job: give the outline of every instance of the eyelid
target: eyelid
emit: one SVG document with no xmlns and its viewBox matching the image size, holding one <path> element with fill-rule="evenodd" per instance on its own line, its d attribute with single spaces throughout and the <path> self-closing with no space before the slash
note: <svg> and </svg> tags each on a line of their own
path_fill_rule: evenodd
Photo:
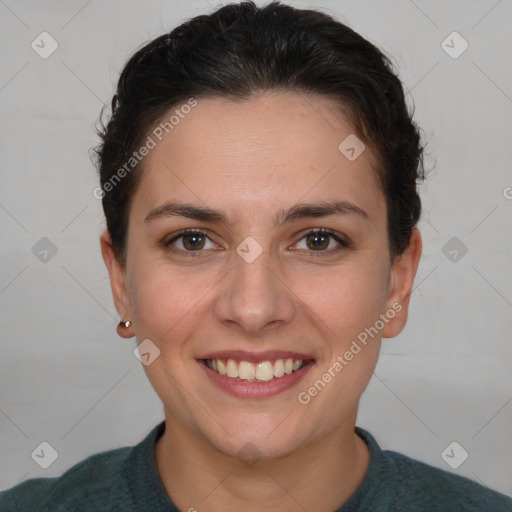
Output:
<svg viewBox="0 0 512 512">
<path fill-rule="evenodd" d="M 343 234 L 331 229 L 327 228 L 309 228 L 301 233 L 298 240 L 294 245 L 295 245 L 301 241 L 305 238 L 310 235 L 318 234 L 328 236 L 335 240 L 339 245 L 339 247 L 334 249 L 320 251 L 312 251 L 314 250 L 306 251 L 315 255 L 330 254 L 334 253 L 351 248 L 353 243 Z"/>
<path fill-rule="evenodd" d="M 320 256 L 334 253 L 351 248 L 353 243 L 346 236 L 331 229 L 325 228 L 308 228 L 300 234 L 298 240 L 293 244 L 295 245 L 311 234 L 319 234 L 328 236 L 334 239 L 339 244 L 338 248 L 327 250 L 323 250 L 315 251 L 311 250 L 306 252 Z M 191 251 L 187 251 L 173 248 L 171 244 L 188 234 L 195 234 L 200 235 L 209 240 L 216 245 L 219 245 L 210 238 L 209 234 L 209 230 L 198 228 L 187 228 L 174 233 L 170 240 L 163 242 L 165 247 L 175 252 L 183 253 L 189 255 L 200 254 L 206 252 L 205 250 Z"/>
<path fill-rule="evenodd" d="M 205 238 L 206 238 L 216 245 L 219 245 L 210 238 L 209 234 L 209 230 L 197 228 L 187 228 L 174 233 L 169 240 L 163 241 L 163 245 L 167 248 L 172 248 L 172 244 L 184 236 L 188 234 L 195 234 L 200 235 Z M 206 252 L 202 250 L 198 251 L 184 251 L 180 249 L 176 249 L 176 251 L 184 253 L 192 253 L 197 252 L 195 253 Z"/>
</svg>

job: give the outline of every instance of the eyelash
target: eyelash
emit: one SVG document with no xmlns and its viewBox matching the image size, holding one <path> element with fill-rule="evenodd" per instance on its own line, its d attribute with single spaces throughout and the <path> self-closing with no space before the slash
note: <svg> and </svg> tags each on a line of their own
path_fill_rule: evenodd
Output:
<svg viewBox="0 0 512 512">
<path fill-rule="evenodd" d="M 301 237 L 297 243 L 313 234 L 327 235 L 331 237 L 339 243 L 341 247 L 335 249 L 315 251 L 311 250 L 309 252 L 315 257 L 321 257 L 325 255 L 351 248 L 351 242 L 342 238 L 336 234 L 336 232 L 332 230 L 324 228 L 317 229 L 314 229 L 307 232 Z M 198 257 L 204 250 L 191 251 L 187 250 L 177 249 L 171 246 L 173 243 L 186 235 L 199 235 L 206 238 L 214 243 L 205 232 L 195 229 L 186 229 L 178 232 L 168 241 L 164 242 L 164 246 L 173 252 L 183 253 L 188 257 Z"/>
</svg>

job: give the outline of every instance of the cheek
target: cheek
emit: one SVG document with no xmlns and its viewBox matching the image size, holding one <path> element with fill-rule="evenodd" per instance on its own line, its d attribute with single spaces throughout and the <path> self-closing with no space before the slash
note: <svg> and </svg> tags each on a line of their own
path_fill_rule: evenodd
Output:
<svg viewBox="0 0 512 512">
<path fill-rule="evenodd" d="M 369 254 L 360 253 L 359 257 L 338 266 L 310 266 L 307 270 L 287 268 L 280 277 L 287 285 L 281 293 L 288 293 L 291 300 L 298 301 L 297 316 L 293 321 L 298 325 L 305 321 L 314 324 L 325 339 L 330 341 L 333 352 L 339 352 L 366 328 L 374 325 L 382 310 L 386 289 L 385 270 L 379 260 L 372 260 Z M 147 260 L 141 255 L 132 261 L 134 318 L 137 322 L 137 334 L 140 339 L 149 338 L 160 344 L 173 340 L 173 347 L 177 347 L 200 323 L 205 321 L 219 291 L 215 286 L 223 286 L 222 277 L 225 272 L 218 268 L 181 268 L 152 260 Z"/>
<path fill-rule="evenodd" d="M 314 313 L 323 323 L 327 333 L 334 343 L 343 343 L 355 336 L 366 327 L 374 324 L 382 310 L 386 295 L 386 281 L 382 269 L 360 263 L 352 263 L 307 276 L 303 273 L 300 278 L 296 279 L 291 287 L 305 306 Z"/>
<path fill-rule="evenodd" d="M 205 314 L 204 307 L 208 299 L 208 291 L 212 290 L 218 280 L 212 272 L 186 270 L 160 263 L 142 261 L 142 258 L 137 264 L 135 271 L 134 302 L 134 315 L 137 320 L 138 336 L 142 339 L 149 338 L 161 346 L 172 340 L 172 347 L 178 347 L 177 341 L 184 339 L 187 335 L 199 321 L 199 317 Z"/>
</svg>

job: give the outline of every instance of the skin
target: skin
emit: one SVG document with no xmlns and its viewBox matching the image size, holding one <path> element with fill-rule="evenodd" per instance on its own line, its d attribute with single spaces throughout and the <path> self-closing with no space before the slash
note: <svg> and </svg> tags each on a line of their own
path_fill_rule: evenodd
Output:
<svg viewBox="0 0 512 512">
<path fill-rule="evenodd" d="M 102 254 L 109 272 L 115 305 L 122 319 L 131 319 L 132 326 L 119 332 L 124 338 L 135 336 L 139 343 L 148 338 L 160 349 L 160 356 L 143 369 L 164 406 L 166 431 L 155 447 L 158 469 L 167 492 L 180 510 L 217 511 L 304 511 L 331 512 L 346 502 L 364 478 L 370 460 L 366 445 L 354 432 L 359 400 L 370 379 L 378 358 L 381 337 L 394 337 L 405 327 L 410 295 L 422 248 L 420 231 L 414 228 L 408 248 L 391 266 L 386 227 L 386 204 L 375 175 L 376 159 L 368 147 L 355 161 L 349 161 L 337 148 L 353 130 L 330 99 L 287 92 L 263 93 L 238 103 L 221 98 L 199 99 L 196 107 L 145 157 L 143 177 L 130 206 L 126 266 L 115 259 L 108 231 L 100 235 Z M 212 385 L 195 359 L 210 350 L 239 349 L 258 351 L 281 349 L 311 354 L 316 364 L 296 386 L 274 397 L 262 399 L 237 398 Z M 373 324 L 395 304 L 403 307 L 365 347 L 306 405 L 299 403 L 297 393 L 308 390 L 365 329 Z M 304 219 L 274 228 L 272 220 L 279 211 L 297 203 L 348 200 L 367 212 L 369 221 L 353 214 Z M 150 210 L 172 199 L 227 212 L 231 225 L 174 217 L 143 221 Z M 199 255 L 190 238 L 174 241 L 175 253 L 162 244 L 184 228 L 200 229 L 210 237 L 200 241 Z M 353 241 L 350 248 L 344 248 L 333 238 L 320 239 L 320 250 L 306 235 L 310 229 L 329 228 Z M 236 247 L 250 235 L 264 251 L 250 264 L 237 254 Z M 258 451 L 257 463 L 246 464 L 237 453 L 250 441 Z"/>
</svg>

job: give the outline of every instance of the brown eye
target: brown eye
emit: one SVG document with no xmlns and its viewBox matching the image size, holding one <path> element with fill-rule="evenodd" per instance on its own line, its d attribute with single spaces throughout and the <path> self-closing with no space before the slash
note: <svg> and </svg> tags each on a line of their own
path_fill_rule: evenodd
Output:
<svg viewBox="0 0 512 512">
<path fill-rule="evenodd" d="M 179 233 L 168 241 L 164 243 L 166 247 L 174 251 L 183 253 L 204 252 L 203 249 L 210 248 L 205 246 L 209 242 L 214 249 L 218 246 L 213 243 L 205 233 L 201 231 L 191 230 L 186 230 Z"/>
<path fill-rule="evenodd" d="M 181 237 L 183 241 L 182 242 L 184 247 L 188 250 L 203 249 L 205 240 L 202 235 L 194 234 L 186 234 Z"/>
<path fill-rule="evenodd" d="M 204 253 L 207 248 L 219 249 L 218 245 L 211 241 L 205 232 L 194 230 L 185 230 L 178 233 L 163 245 L 172 251 L 186 255 L 191 255 Z M 308 232 L 301 238 L 300 242 L 305 241 L 305 250 L 319 256 L 325 253 L 333 253 L 350 247 L 350 242 L 345 240 L 339 236 L 334 231 L 325 229 L 319 229 Z M 206 247 L 209 242 L 211 247 Z M 331 243 L 334 239 L 335 243 Z"/>
<path fill-rule="evenodd" d="M 330 236 L 320 233 L 314 233 L 307 235 L 306 239 L 309 248 L 315 249 L 326 249 L 329 245 L 329 240 Z"/>
<path fill-rule="evenodd" d="M 300 242 L 305 241 L 305 249 L 310 252 L 325 253 L 330 253 L 345 249 L 350 247 L 350 243 L 339 236 L 333 230 L 322 229 L 311 231 L 303 236 Z M 332 244 L 333 239 L 336 243 Z M 338 247 L 335 247 L 337 242 Z"/>
</svg>

